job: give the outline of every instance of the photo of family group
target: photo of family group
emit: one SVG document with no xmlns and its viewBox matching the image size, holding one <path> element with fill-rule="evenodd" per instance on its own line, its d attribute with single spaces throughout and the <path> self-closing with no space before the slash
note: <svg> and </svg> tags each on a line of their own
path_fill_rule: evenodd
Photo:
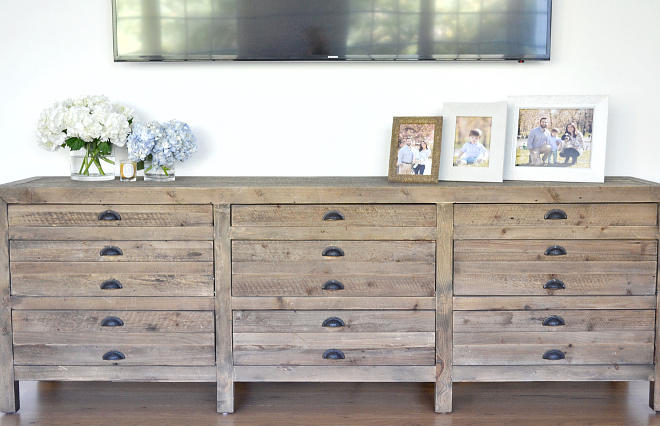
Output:
<svg viewBox="0 0 660 426">
<path fill-rule="evenodd" d="M 492 117 L 462 117 L 456 117 L 456 128 L 454 142 L 454 156 L 453 167 L 488 167 L 489 163 L 490 145 L 491 137 Z"/>
<path fill-rule="evenodd" d="M 590 168 L 591 164 L 593 121 L 594 109 L 520 109 L 519 114 L 515 166 Z"/>
<path fill-rule="evenodd" d="M 390 155 L 390 164 L 389 177 L 391 181 L 406 182 L 426 182 L 437 181 L 442 127 L 442 117 L 394 117 Z"/>
<path fill-rule="evenodd" d="M 433 143 L 435 131 L 435 124 L 424 124 L 402 123 L 399 132 L 399 146 L 397 162 L 397 174 L 412 175 L 430 175 L 431 173 Z"/>
</svg>

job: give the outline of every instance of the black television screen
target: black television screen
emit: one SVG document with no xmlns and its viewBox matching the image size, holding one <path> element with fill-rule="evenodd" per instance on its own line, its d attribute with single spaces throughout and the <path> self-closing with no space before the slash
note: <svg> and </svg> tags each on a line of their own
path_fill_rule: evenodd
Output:
<svg viewBox="0 0 660 426">
<path fill-rule="evenodd" d="M 425 61 L 460 60 L 550 60 L 551 0 L 139 0 L 113 0 L 114 61 L 177 61 L 200 60 L 277 61 L 378 61 L 401 60 Z"/>
</svg>

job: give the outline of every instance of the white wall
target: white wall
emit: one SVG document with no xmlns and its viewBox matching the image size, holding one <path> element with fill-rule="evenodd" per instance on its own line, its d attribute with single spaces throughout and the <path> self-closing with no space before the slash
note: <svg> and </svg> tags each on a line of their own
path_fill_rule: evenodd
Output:
<svg viewBox="0 0 660 426">
<path fill-rule="evenodd" d="M 480 102 L 505 101 L 508 95 L 577 94 L 610 95 L 606 169 L 604 174 L 633 176 L 660 182 L 660 139 L 655 133 L 660 95 L 660 53 L 657 48 L 660 37 L 660 0 L 554 0 L 551 58 L 550 62 L 504 63 L 113 63 L 112 53 L 111 1 L 93 0 L 22 0 L 0 2 L 0 183 L 37 175 L 68 175 L 68 150 L 50 153 L 37 146 L 33 129 L 41 111 L 56 101 L 88 94 L 105 94 L 113 101 L 130 105 L 142 119 L 164 121 L 174 118 L 188 122 L 198 138 L 199 152 L 176 168 L 179 175 L 249 176 L 254 175 L 291 176 L 387 176 L 392 116 L 441 116 L 443 102 Z"/>
</svg>

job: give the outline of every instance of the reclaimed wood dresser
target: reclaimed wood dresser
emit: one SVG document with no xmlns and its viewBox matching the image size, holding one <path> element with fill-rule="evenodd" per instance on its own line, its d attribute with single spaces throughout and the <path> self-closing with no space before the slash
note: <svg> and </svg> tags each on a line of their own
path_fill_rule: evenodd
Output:
<svg viewBox="0 0 660 426">
<path fill-rule="evenodd" d="M 100 381 L 192 381 L 217 383 L 217 411 L 234 412 L 234 382 L 266 381 L 435 382 L 435 411 L 452 411 L 452 382 L 500 381 L 642 380 L 651 382 L 650 405 L 660 411 L 660 387 L 652 386 L 658 376 L 658 209 L 660 185 L 629 178 L 608 178 L 605 183 L 540 183 L 536 182 L 403 184 L 388 183 L 386 178 L 259 178 L 179 177 L 173 182 L 78 182 L 60 178 L 33 178 L 0 186 L 0 409 L 7 414 L 19 410 L 18 383 L 25 380 Z"/>
</svg>

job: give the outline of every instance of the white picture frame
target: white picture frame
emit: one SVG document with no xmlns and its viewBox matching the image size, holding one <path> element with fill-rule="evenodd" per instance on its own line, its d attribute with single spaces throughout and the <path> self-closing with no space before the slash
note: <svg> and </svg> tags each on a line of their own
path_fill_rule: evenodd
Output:
<svg viewBox="0 0 660 426">
<path fill-rule="evenodd" d="M 503 182 L 503 166 L 506 141 L 507 109 L 507 102 L 497 102 L 495 103 L 445 103 L 443 107 L 443 126 L 442 149 L 440 163 L 439 180 L 494 182 Z M 479 160 L 475 163 L 468 164 L 467 153 L 461 149 L 467 145 L 477 129 L 481 134 L 476 141 L 486 148 L 487 161 Z"/>
<path fill-rule="evenodd" d="M 593 95 L 583 96 L 520 96 L 508 97 L 508 117 L 504 171 L 504 180 L 556 181 L 567 182 L 604 182 L 604 174 L 607 131 L 608 107 L 608 96 Z M 574 135 L 579 133 L 579 139 L 582 146 L 580 151 L 567 149 L 571 146 L 570 136 L 561 141 L 556 154 L 549 152 L 550 158 L 542 159 L 539 165 L 539 153 L 532 153 L 533 149 L 526 145 L 532 134 L 530 119 L 535 115 L 536 122 L 533 129 L 537 134 L 541 131 L 554 129 L 558 130 L 557 137 L 564 138 L 570 129 Z M 546 117 L 546 128 L 542 129 L 541 120 Z M 571 153 L 578 154 L 574 157 L 564 154 Z"/>
</svg>

